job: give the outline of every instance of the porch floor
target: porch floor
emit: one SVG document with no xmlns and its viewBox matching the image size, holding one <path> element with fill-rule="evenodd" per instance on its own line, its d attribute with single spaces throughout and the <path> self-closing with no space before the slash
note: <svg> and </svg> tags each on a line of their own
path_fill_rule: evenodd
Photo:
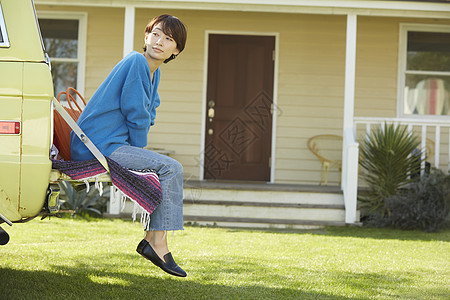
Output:
<svg viewBox="0 0 450 300">
<path fill-rule="evenodd" d="M 342 193 L 341 187 L 339 186 L 330 185 L 326 186 L 322 185 L 310 185 L 288 184 L 273 183 L 261 182 L 253 182 L 231 181 L 207 181 L 193 180 L 189 180 L 184 182 L 185 187 L 212 189 L 233 190 L 242 190 L 265 191 L 274 191 L 295 192 L 326 193 Z"/>
<path fill-rule="evenodd" d="M 215 225 L 225 227 L 271 228 L 298 229 L 319 228 L 325 226 L 345 226 L 345 210 L 343 194 L 340 186 L 333 186 L 286 184 L 278 184 L 254 182 L 214 181 L 185 181 L 184 186 L 184 218 L 185 222 L 204 225 Z M 357 223 L 351 225 L 361 225 Z"/>
<path fill-rule="evenodd" d="M 345 208 L 343 194 L 340 186 L 307 185 L 233 181 L 208 181 L 190 180 L 184 182 L 184 204 L 183 208 L 184 222 L 188 224 L 194 224 L 224 227 L 263 228 L 298 229 L 313 229 L 328 226 L 345 226 Z M 121 214 L 114 217 L 126 217 L 131 216 L 134 205 L 128 200 Z M 359 223 L 349 225 L 359 226 Z"/>
</svg>

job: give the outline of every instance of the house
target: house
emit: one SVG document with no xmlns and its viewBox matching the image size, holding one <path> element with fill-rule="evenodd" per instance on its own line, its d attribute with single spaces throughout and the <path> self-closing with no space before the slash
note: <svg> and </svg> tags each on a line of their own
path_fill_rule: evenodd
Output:
<svg viewBox="0 0 450 300">
<path fill-rule="evenodd" d="M 162 100 L 156 122 L 149 132 L 149 147 L 164 149 L 183 164 L 186 178 L 194 188 L 202 187 L 205 197 L 212 197 L 219 192 L 229 189 L 236 193 L 247 185 L 259 199 L 268 197 L 267 202 L 292 191 L 294 186 L 319 186 L 322 169 L 320 162 L 307 147 L 307 140 L 323 133 L 343 136 L 342 148 L 335 150 L 342 159 L 342 176 L 338 169 L 330 169 L 327 187 L 318 188 L 342 190 L 345 201 L 345 224 L 358 222 L 356 199 L 358 184 L 358 140 L 377 123 L 389 121 L 407 125 L 421 137 L 424 148 L 428 139 L 435 141 L 433 164 L 445 170 L 449 170 L 450 102 L 450 1 L 384 1 L 268 0 L 234 1 L 174 0 L 162 1 L 140 0 L 34 0 L 42 32 L 52 63 L 56 93 L 68 86 L 75 86 L 88 100 L 112 68 L 123 56 L 133 50 L 141 51 L 143 44 L 143 28 L 153 16 L 167 12 L 178 17 L 188 26 L 188 39 L 186 48 L 176 60 L 161 67 L 162 77 L 159 94 Z M 246 203 L 247 214 L 251 215 L 257 209 L 250 203 Z M 229 211 L 232 216 L 245 208 L 239 207 Z M 215 183 L 209 194 L 205 187 L 209 183 Z M 224 199 L 215 199 L 214 205 L 223 205 Z M 292 209 L 298 204 L 289 202 Z"/>
</svg>

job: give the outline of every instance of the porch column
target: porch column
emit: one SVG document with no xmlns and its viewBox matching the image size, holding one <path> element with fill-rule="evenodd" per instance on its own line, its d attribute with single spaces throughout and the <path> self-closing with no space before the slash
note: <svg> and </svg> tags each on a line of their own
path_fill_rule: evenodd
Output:
<svg viewBox="0 0 450 300">
<path fill-rule="evenodd" d="M 132 5 L 126 5 L 125 8 L 124 30 L 124 34 L 123 55 L 124 57 L 130 53 L 134 48 L 134 38 L 135 16 L 135 7 Z"/>
<path fill-rule="evenodd" d="M 131 5 L 125 5 L 124 25 L 124 29 L 123 52 L 123 57 L 124 57 L 134 50 L 134 40 L 135 10 L 135 6 Z M 110 199 L 108 207 L 108 213 L 111 215 L 119 215 L 121 210 L 121 201 L 122 193 L 114 188 L 115 187 L 110 187 Z"/>
<path fill-rule="evenodd" d="M 345 223 L 356 223 L 357 201 L 358 169 L 358 145 L 355 140 L 353 124 L 354 114 L 355 90 L 356 48 L 357 18 L 357 14 L 347 14 L 346 44 L 345 77 L 344 102 L 343 136 L 342 171 L 342 187 L 345 203 Z"/>
<path fill-rule="evenodd" d="M 348 14 L 347 17 L 346 47 L 345 74 L 344 106 L 344 128 L 353 128 L 354 107 L 355 89 L 355 76 L 356 54 L 356 44 L 357 22 L 357 16 L 354 14 Z"/>
</svg>

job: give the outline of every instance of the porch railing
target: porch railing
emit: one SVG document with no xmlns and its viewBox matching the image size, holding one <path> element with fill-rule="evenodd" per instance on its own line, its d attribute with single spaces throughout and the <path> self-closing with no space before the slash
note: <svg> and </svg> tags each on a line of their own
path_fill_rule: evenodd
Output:
<svg viewBox="0 0 450 300">
<path fill-rule="evenodd" d="M 450 120 L 442 120 L 426 121 L 418 119 L 381 118 L 354 117 L 354 132 L 358 131 L 358 126 L 365 126 L 366 135 L 370 134 L 373 126 L 385 124 L 385 122 L 389 124 L 391 123 L 399 125 L 407 126 L 410 132 L 413 132 L 418 135 L 421 141 L 421 149 L 425 150 L 427 145 L 427 140 L 431 140 L 434 145 L 433 154 L 434 152 L 434 161 L 431 162 L 433 167 L 444 169 L 450 172 Z M 447 161 L 443 163 L 440 162 L 441 157 L 447 158 Z M 426 151 L 423 151 L 423 159 L 425 159 Z M 442 144 L 447 142 L 447 146 Z M 444 153 L 440 153 L 442 149 Z"/>
<path fill-rule="evenodd" d="M 357 199 L 359 155 L 359 145 L 356 141 L 356 134 L 361 130 L 361 126 L 365 126 L 364 130 L 367 136 L 371 133 L 372 127 L 382 125 L 386 122 L 409 127 L 409 131 L 419 135 L 421 142 L 421 148 L 426 150 L 427 138 L 431 139 L 434 144 L 434 160 L 432 165 L 437 168 L 446 169 L 450 174 L 450 120 L 445 120 L 427 121 L 416 119 L 382 118 L 354 117 L 354 127 L 344 129 L 343 153 L 342 176 L 342 188 L 344 195 L 345 205 L 346 211 L 345 222 L 350 224 L 357 222 Z M 447 158 L 446 162 L 441 163 L 441 157 Z M 425 151 L 422 152 L 423 159 L 425 159 Z M 443 153 L 440 152 L 443 148 Z"/>
</svg>

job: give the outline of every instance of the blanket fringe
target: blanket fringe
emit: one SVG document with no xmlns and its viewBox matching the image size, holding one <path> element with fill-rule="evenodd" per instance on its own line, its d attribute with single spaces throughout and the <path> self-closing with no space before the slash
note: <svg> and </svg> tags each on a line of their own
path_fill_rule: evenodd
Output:
<svg viewBox="0 0 450 300">
<path fill-rule="evenodd" d="M 121 195 L 121 203 L 120 208 L 121 206 L 120 210 L 123 211 L 125 208 L 126 201 L 128 197 L 124 194 L 121 192 L 120 191 Z"/>
<path fill-rule="evenodd" d="M 133 222 L 135 222 L 138 214 L 140 214 L 140 222 L 144 228 L 145 232 L 150 230 L 150 223 L 151 215 L 141 206 L 134 200 L 127 196 L 121 192 L 121 211 L 124 211 L 126 202 L 128 200 L 132 201 L 134 205 L 133 208 L 132 214 L 132 218 Z M 114 187 L 116 192 L 121 190 L 119 190 L 115 185 Z"/>
<path fill-rule="evenodd" d="M 100 176 L 104 174 L 102 174 L 91 177 L 87 178 L 86 178 L 83 180 L 86 186 L 86 192 L 87 194 L 90 190 L 90 186 L 89 179 L 95 179 L 95 181 L 94 185 L 95 189 L 99 191 L 99 195 L 102 196 L 103 194 L 103 185 L 99 180 Z"/>
<path fill-rule="evenodd" d="M 102 196 L 103 194 L 103 185 L 100 181 L 99 183 L 99 176 L 97 176 L 99 175 L 95 176 L 95 188 L 99 191 L 99 195 Z"/>
<path fill-rule="evenodd" d="M 121 166 L 116 162 L 105 156 L 110 170 L 111 180 L 116 191 L 121 190 L 121 195 L 115 194 L 115 201 L 120 201 L 121 211 L 125 210 L 125 205 L 126 199 L 129 199 L 138 205 L 134 207 L 133 222 L 136 218 L 137 213 L 141 213 L 141 222 L 147 231 L 149 228 L 151 212 L 160 204 L 162 196 L 160 182 L 158 176 L 154 170 L 133 170 L 127 169 Z M 100 180 L 100 176 L 108 173 L 96 159 L 84 161 L 68 161 L 52 159 L 52 168 L 56 169 L 70 177 L 75 181 L 84 182 L 88 193 L 90 189 L 90 182 L 94 182 L 95 189 L 97 189 L 102 196 L 103 192 L 103 184 Z"/>
<path fill-rule="evenodd" d="M 86 186 L 86 193 L 89 193 L 90 187 L 90 185 L 88 179 L 84 179 L 84 182 Z"/>
</svg>

